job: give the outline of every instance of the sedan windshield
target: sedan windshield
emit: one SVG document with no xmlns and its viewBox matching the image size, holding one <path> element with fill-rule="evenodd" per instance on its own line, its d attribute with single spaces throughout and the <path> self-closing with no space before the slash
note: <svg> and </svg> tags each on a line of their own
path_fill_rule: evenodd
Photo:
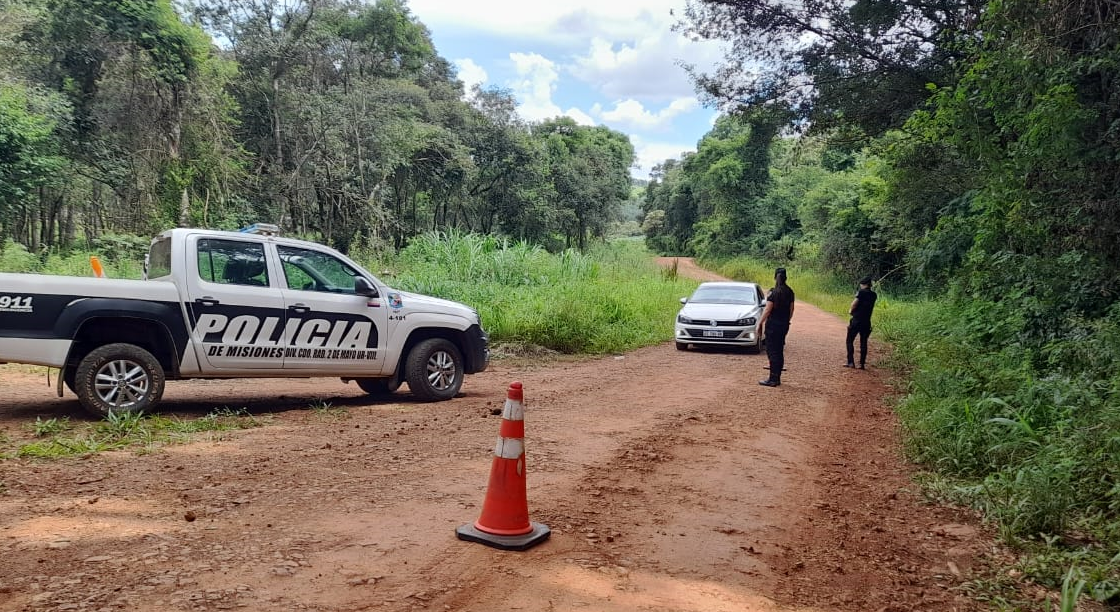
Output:
<svg viewBox="0 0 1120 612">
<path fill-rule="evenodd" d="M 754 287 L 699 287 L 688 301 L 690 303 L 725 304 L 750 305 L 756 304 L 756 293 Z"/>
</svg>

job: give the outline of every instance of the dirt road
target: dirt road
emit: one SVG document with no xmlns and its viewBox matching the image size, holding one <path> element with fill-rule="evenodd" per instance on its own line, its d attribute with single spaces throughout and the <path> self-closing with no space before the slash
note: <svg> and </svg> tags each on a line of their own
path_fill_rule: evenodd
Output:
<svg viewBox="0 0 1120 612">
<path fill-rule="evenodd" d="M 462 396 L 445 403 L 414 403 L 405 390 L 389 401 L 372 401 L 336 379 L 172 382 L 165 396 L 164 412 L 198 416 L 218 407 L 246 408 L 268 421 L 262 428 L 199 437 L 145 454 L 122 452 L 51 462 L 9 459 L 0 462 L 0 610 L 259 610 L 652 611 L 656 612 L 954 610 L 978 609 L 959 593 L 989 541 L 958 514 L 922 503 L 899 455 L 895 418 L 881 400 L 889 393 L 875 347 L 868 372 L 843 369 L 843 324 L 838 318 L 800 302 L 789 337 L 786 374 L 779 389 L 760 387 L 766 356 L 727 351 L 677 351 L 670 342 L 631 353 L 587 360 L 497 360 L 487 372 L 468 378 Z M 511 381 L 524 382 L 530 518 L 552 527 L 552 539 L 526 552 L 506 552 L 455 539 L 455 527 L 477 520 L 484 496 L 506 389 Z M 52 417 L 86 419 L 74 398 L 56 399 L 42 377 L 5 366 L 0 372 L 0 434 L 14 440 L 31 436 L 22 424 Z M 681 274 L 701 274 L 682 259 Z"/>
</svg>

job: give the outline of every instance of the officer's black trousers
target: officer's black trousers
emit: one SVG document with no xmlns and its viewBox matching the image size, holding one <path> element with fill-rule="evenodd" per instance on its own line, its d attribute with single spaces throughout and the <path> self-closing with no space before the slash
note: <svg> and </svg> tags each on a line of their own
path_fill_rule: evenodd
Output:
<svg viewBox="0 0 1120 612">
<path fill-rule="evenodd" d="M 853 360 L 854 350 L 854 339 L 858 335 L 860 339 L 860 367 L 865 366 L 868 346 L 868 338 L 871 332 L 871 327 L 869 323 L 851 322 L 848 327 L 846 341 L 847 363 L 854 364 Z"/>
<path fill-rule="evenodd" d="M 783 325 L 775 325 L 768 322 L 766 329 L 766 349 L 769 361 L 769 365 L 770 371 L 769 380 L 773 382 L 781 382 L 781 374 L 784 367 L 784 347 L 789 328 L 788 323 Z"/>
</svg>

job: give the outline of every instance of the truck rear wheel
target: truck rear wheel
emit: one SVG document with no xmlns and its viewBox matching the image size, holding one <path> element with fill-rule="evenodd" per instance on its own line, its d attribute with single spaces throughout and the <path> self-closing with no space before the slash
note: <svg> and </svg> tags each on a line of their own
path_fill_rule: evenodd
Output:
<svg viewBox="0 0 1120 612">
<path fill-rule="evenodd" d="M 148 351 L 135 345 L 124 343 L 114 343 L 97 348 L 85 356 L 78 365 L 74 379 L 74 390 L 83 406 L 91 412 L 104 417 L 111 412 L 116 414 L 141 412 L 152 408 L 160 399 L 164 390 L 165 378 L 164 371 L 158 360 Z"/>
<path fill-rule="evenodd" d="M 431 338 L 420 342 L 409 352 L 405 366 L 405 374 L 412 394 L 423 401 L 441 401 L 453 398 L 460 390 L 464 375 L 464 362 L 460 351 L 452 342 L 441 338 Z"/>
</svg>

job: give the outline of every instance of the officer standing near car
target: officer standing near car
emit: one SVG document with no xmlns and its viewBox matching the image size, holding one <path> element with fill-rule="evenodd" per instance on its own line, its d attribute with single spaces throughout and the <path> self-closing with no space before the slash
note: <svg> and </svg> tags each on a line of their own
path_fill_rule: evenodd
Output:
<svg viewBox="0 0 1120 612">
<path fill-rule="evenodd" d="M 871 289 L 872 279 L 870 275 L 859 280 L 859 288 L 849 310 L 851 318 L 849 324 L 846 339 L 846 346 L 847 358 L 845 368 L 855 368 L 853 343 L 857 334 L 860 338 L 860 356 L 859 369 L 865 369 L 868 338 L 872 330 L 871 323 L 872 314 L 878 295 Z"/>
<path fill-rule="evenodd" d="M 765 330 L 765 339 L 770 371 L 769 377 L 758 382 L 762 386 L 777 387 L 781 382 L 781 374 L 784 367 L 784 346 L 794 309 L 795 295 L 793 291 L 786 283 L 787 277 L 785 268 L 777 268 L 775 272 L 775 285 L 768 294 L 765 307 L 757 328 Z"/>
</svg>

